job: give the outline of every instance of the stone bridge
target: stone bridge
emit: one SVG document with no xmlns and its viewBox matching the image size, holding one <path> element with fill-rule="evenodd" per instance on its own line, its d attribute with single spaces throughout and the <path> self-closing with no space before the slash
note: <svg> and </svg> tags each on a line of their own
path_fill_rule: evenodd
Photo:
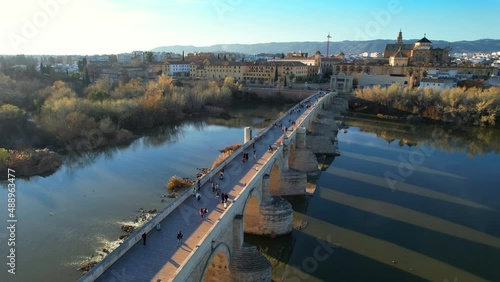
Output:
<svg viewBox="0 0 500 282">
<path fill-rule="evenodd" d="M 264 256 L 259 253 L 256 247 L 244 243 L 244 233 L 275 237 L 291 232 L 293 227 L 293 212 L 291 204 L 280 196 L 289 195 L 302 195 L 306 194 L 307 172 L 318 171 L 318 166 L 314 153 L 306 143 L 306 133 L 315 128 L 320 131 L 331 131 L 333 135 L 313 136 L 312 144 L 327 149 L 328 153 L 335 153 L 333 142 L 336 126 L 332 116 L 324 123 L 317 119 L 327 107 L 335 104 L 345 109 L 345 100 L 337 98 L 337 92 L 319 92 L 307 98 L 284 114 L 253 138 L 246 131 L 244 144 L 223 162 L 201 179 L 201 191 L 202 199 L 199 203 L 192 195 L 192 189 L 187 190 L 151 220 L 134 233 L 124 242 L 81 278 L 80 282 L 95 281 L 219 281 L 271 281 L 271 265 Z M 229 194 L 229 204 L 226 209 L 212 191 L 212 182 L 219 182 L 222 192 Z M 184 240 L 179 246 L 175 235 L 180 231 L 184 232 Z M 209 211 L 202 220 L 198 210 L 206 207 Z M 248 162 L 242 163 L 242 156 L 245 151 L 250 155 Z M 145 231 L 147 235 L 147 244 L 143 246 L 141 236 Z M 221 180 L 218 175 L 223 168 L 226 176 Z M 154 228 L 159 222 L 163 228 L 159 231 Z M 253 156 L 253 146 L 257 152 L 254 160 Z"/>
</svg>

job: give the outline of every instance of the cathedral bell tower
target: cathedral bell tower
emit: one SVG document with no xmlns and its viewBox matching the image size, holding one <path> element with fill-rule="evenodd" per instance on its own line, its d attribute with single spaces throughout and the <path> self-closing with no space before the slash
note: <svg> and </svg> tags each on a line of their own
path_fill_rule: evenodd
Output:
<svg viewBox="0 0 500 282">
<path fill-rule="evenodd" d="M 403 44 L 403 40 L 401 28 L 400 31 L 398 35 L 396 44 L 402 45 Z"/>
</svg>

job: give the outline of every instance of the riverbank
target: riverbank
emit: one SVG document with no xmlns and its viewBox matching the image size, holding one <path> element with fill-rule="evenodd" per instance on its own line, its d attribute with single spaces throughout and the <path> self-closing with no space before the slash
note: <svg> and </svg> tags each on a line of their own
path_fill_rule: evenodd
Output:
<svg viewBox="0 0 500 282">
<path fill-rule="evenodd" d="M 267 100 L 254 97 L 248 97 L 248 99 L 232 99 L 230 104 L 224 107 L 206 105 L 199 111 L 170 118 L 167 123 L 160 123 L 153 127 L 140 127 L 121 128 L 109 121 L 103 121 L 90 128 L 82 128 L 80 133 L 70 140 L 62 140 L 42 129 L 33 121 L 26 121 L 22 125 L 13 126 L 6 128 L 10 133 L 9 137 L 0 143 L 0 148 L 21 152 L 28 150 L 24 148 L 35 147 L 38 151 L 49 150 L 61 162 L 64 155 L 71 155 L 78 156 L 86 152 L 104 149 L 117 146 L 128 146 L 132 141 L 142 137 L 144 130 L 153 131 L 157 128 L 170 124 L 179 124 L 186 121 L 203 117 L 226 120 L 230 124 L 232 119 L 241 118 L 233 113 L 234 108 L 242 105 L 255 104 L 275 104 L 277 110 L 267 114 L 277 114 L 282 111 L 283 104 L 279 103 L 271 103 Z M 42 168 L 38 168 L 38 164 L 46 158 L 38 154 L 24 154 L 22 161 L 16 159 L 6 160 L 3 165 L 7 167 L 19 162 L 15 167 L 22 168 L 23 173 L 18 175 L 19 178 L 35 176 L 45 176 L 56 172 L 60 165 L 50 165 Z M 72 124 L 65 125 L 73 128 Z M 29 128 L 30 132 L 26 132 Z"/>
<path fill-rule="evenodd" d="M 383 87 L 377 86 L 358 89 L 354 91 L 355 100 L 351 103 L 350 108 L 354 111 L 377 114 L 380 118 L 404 120 L 412 122 L 440 122 L 449 124 L 483 126 L 492 126 L 498 123 L 500 116 L 500 99 L 498 99 L 500 92 L 500 87 L 493 87 L 485 89 L 475 88 L 447 88 L 443 89 L 433 88 L 417 88 L 413 89 L 401 88 L 394 84 L 389 87 Z"/>
<path fill-rule="evenodd" d="M 46 176 L 55 172 L 62 164 L 61 156 L 54 152 L 47 149 L 10 150 L 2 149 L 0 151 L 0 171 L 7 171 L 7 169 L 11 169 L 15 171 L 16 178 L 29 177 L 35 175 L 42 175 Z M 0 174 L 0 180 L 7 180 L 7 174 Z"/>
</svg>

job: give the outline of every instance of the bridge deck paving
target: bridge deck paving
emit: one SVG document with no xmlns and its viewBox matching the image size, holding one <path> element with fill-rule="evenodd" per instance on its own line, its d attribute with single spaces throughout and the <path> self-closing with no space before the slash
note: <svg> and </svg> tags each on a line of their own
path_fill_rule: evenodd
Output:
<svg viewBox="0 0 500 282">
<path fill-rule="evenodd" d="M 147 235 L 146 245 L 141 241 L 137 242 L 131 249 L 124 254 L 95 281 L 104 282 L 142 282 L 150 281 L 157 282 L 159 278 L 164 282 L 172 278 L 179 267 L 184 263 L 188 256 L 224 212 L 224 208 L 219 198 L 214 197 L 210 182 L 206 182 L 200 189 L 201 198 L 200 203 L 193 197 L 184 201 L 180 206 L 171 212 L 161 223 L 161 230 L 152 229 Z M 268 149 L 270 144 L 275 144 L 283 138 L 283 131 L 278 127 L 273 127 L 261 137 L 255 140 L 257 162 L 253 161 L 253 153 L 251 147 L 246 151 L 250 155 L 248 163 L 242 164 L 241 157 L 236 157 L 226 165 L 223 181 L 214 176 L 213 181 L 218 182 L 223 193 L 229 193 L 228 209 L 231 203 L 264 164 L 271 158 L 275 151 L 269 153 Z M 281 122 L 288 127 L 292 126 L 289 120 L 293 120 L 300 124 L 300 117 L 309 115 L 310 109 L 305 108 L 298 112 L 290 114 Z M 178 247 L 176 235 L 180 230 L 185 236 L 182 244 Z M 200 208 L 208 208 L 208 215 L 202 220 L 199 212 Z M 287 136 L 292 132 L 288 131 Z"/>
</svg>

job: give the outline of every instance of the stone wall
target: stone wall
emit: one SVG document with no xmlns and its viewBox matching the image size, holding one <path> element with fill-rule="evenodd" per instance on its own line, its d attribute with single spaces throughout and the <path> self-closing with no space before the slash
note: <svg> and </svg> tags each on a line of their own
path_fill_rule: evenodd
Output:
<svg viewBox="0 0 500 282">
<path fill-rule="evenodd" d="M 296 170 L 290 169 L 282 173 L 281 178 L 281 196 L 301 195 L 305 195 L 305 190 L 307 183 L 307 177 L 306 173 Z"/>
<path fill-rule="evenodd" d="M 318 171 L 318 163 L 316 159 L 316 157 L 313 151 L 303 148 L 305 149 L 299 149 L 295 150 L 294 155 L 293 162 L 290 163 L 290 168 L 303 172 L 314 172 Z"/>
<path fill-rule="evenodd" d="M 292 231 L 293 213 L 291 204 L 281 197 L 269 195 L 269 183 L 264 183 L 265 174 L 270 173 L 274 163 L 272 160 L 267 162 L 234 200 L 229 207 L 207 234 L 200 238 L 200 242 L 177 271 L 172 281 L 200 281 L 212 259 L 217 256 L 218 250 L 214 250 L 214 246 L 227 245 L 227 249 L 239 250 L 238 246 L 242 244 L 243 232 L 243 226 L 239 226 L 237 217 L 253 189 L 261 189 L 262 197 L 259 212 L 258 225 L 260 234 L 272 236 L 286 234 Z M 131 236 L 79 281 L 93 281 L 136 243 L 141 240 L 141 233 L 149 231 L 153 228 L 191 195 L 191 188 L 180 195 L 179 199 L 171 203 L 152 220 L 136 231 Z M 286 195 L 304 193 L 305 186 L 305 174 L 294 170 L 279 171 L 281 175 L 279 186 L 285 187 L 282 192 Z M 266 267 L 247 272 L 242 269 L 232 274 L 235 281 L 271 281 L 271 268 Z M 300 160 L 300 147 L 305 145 L 305 128 L 299 128 L 289 137 L 296 148 L 295 152 L 296 162 Z M 250 146 L 252 142 L 247 142 L 216 168 L 201 179 L 202 184 L 217 174 L 219 170 Z M 282 162 L 287 162 L 288 158 L 283 156 L 284 152 L 284 146 L 280 146 L 275 152 L 272 158 Z M 310 115 L 305 118 L 305 122 L 312 120 L 318 109 L 314 108 Z M 254 138 L 259 138 L 273 126 L 271 124 Z M 278 123 L 287 116 L 285 112 L 276 122 Z M 281 164 L 278 166 L 286 168 L 289 164 Z M 221 264 L 223 260 L 219 258 L 217 262 Z M 232 258 L 228 258 L 231 266 Z M 237 230 L 233 228 L 241 228 Z"/>
<path fill-rule="evenodd" d="M 239 250 L 235 251 L 230 263 L 231 279 L 232 282 L 247 282 L 261 281 L 263 282 L 272 280 L 272 268 L 270 262 L 261 254 L 259 252 L 256 247 L 248 244 L 244 244 Z M 219 280 L 220 282 L 225 281 L 223 280 Z"/>
<path fill-rule="evenodd" d="M 291 204 L 282 197 L 273 196 L 267 201 L 261 204 L 260 208 L 261 216 L 259 224 L 262 229 L 262 235 L 275 236 L 287 234 L 292 231 L 293 217 L 293 210 Z"/>
</svg>

